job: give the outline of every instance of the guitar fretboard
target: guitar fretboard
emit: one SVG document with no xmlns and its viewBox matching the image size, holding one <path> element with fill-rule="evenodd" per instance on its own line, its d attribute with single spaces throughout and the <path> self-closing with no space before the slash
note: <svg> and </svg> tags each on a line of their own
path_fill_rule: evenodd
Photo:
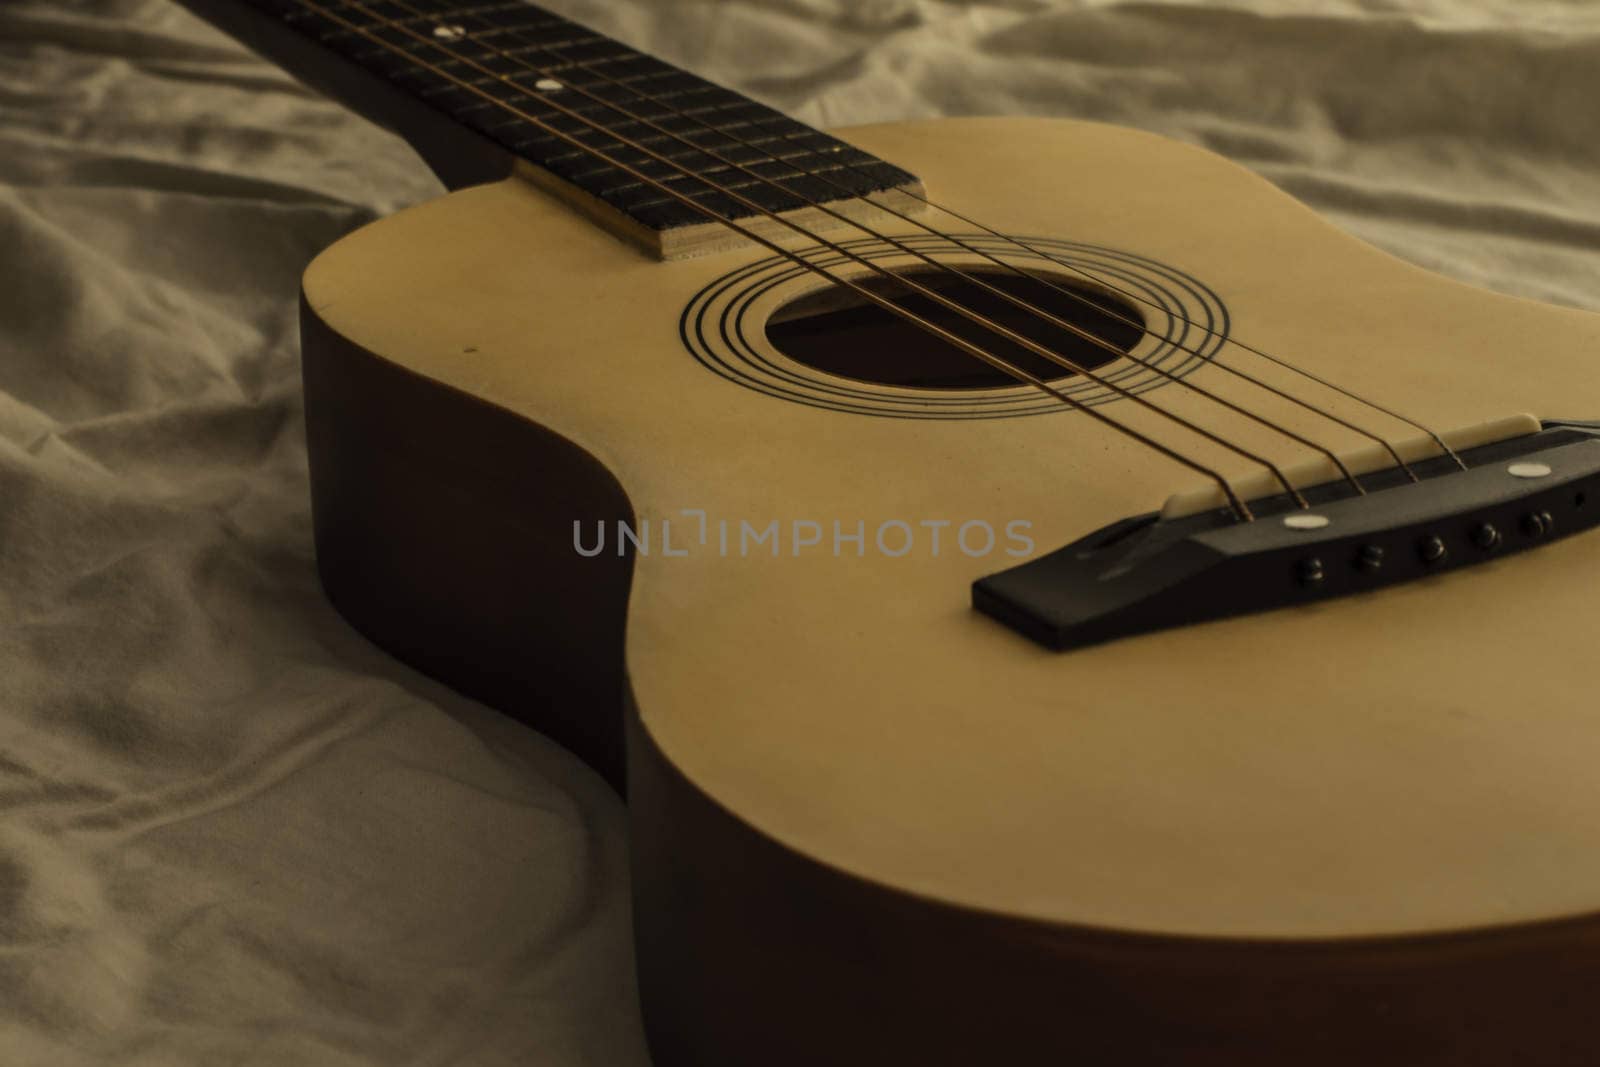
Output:
<svg viewBox="0 0 1600 1067">
<path fill-rule="evenodd" d="M 661 231 L 714 221 L 667 190 L 689 198 L 723 218 L 737 220 L 909 186 L 917 180 L 907 172 L 751 100 L 528 3 L 427 0 L 248 0 L 299 33 L 381 77 L 512 153 L 597 198 L 649 230 Z"/>
</svg>

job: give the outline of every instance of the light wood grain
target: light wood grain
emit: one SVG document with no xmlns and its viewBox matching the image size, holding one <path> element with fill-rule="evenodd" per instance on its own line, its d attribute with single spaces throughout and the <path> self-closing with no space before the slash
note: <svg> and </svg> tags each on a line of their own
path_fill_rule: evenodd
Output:
<svg viewBox="0 0 1600 1067">
<path fill-rule="evenodd" d="M 1201 937 L 1320 940 L 1475 930 L 1589 914 L 1600 904 L 1600 731 L 1591 670 L 1600 538 L 1588 535 L 1513 559 L 1366 596 L 1129 639 L 1068 654 L 1048 654 L 967 607 L 970 581 L 1008 562 L 961 555 L 640 558 L 626 633 L 628 671 L 649 738 L 695 787 L 792 852 L 912 898 L 1075 927 Z M 709 373 L 681 348 L 677 318 L 690 295 L 757 252 L 653 263 L 522 180 L 456 192 L 361 230 L 322 255 L 305 278 L 309 305 L 340 334 L 420 375 L 489 401 L 576 442 L 617 474 L 638 515 L 661 520 L 693 507 L 727 519 L 904 520 L 1027 519 L 1042 551 L 1192 486 L 1193 475 L 1074 414 L 967 422 L 878 419 L 759 397 Z M 849 130 L 850 140 L 923 176 L 933 196 L 1010 233 L 1068 238 L 1121 248 L 1183 267 L 1222 294 L 1238 335 L 1445 429 L 1522 411 L 1579 418 L 1600 413 L 1600 325 L 1593 317 L 1469 289 L 1406 265 L 1344 235 L 1253 175 L 1206 153 L 1144 134 L 1090 124 L 1009 118 L 916 123 Z M 1362 439 L 1274 403 L 1272 415 L 1345 451 Z M 1300 455 L 1266 430 L 1234 418 L 1226 424 L 1238 441 L 1290 460 Z M 1195 417 L 1213 415 L 1198 398 L 1168 386 L 1149 395 Z M 1251 404 L 1260 395 L 1210 368 L 1194 380 Z M 1239 458 L 1196 443 L 1194 453 L 1240 474 Z M 1106 409 L 1147 430 L 1160 423 L 1119 403 Z"/>
</svg>

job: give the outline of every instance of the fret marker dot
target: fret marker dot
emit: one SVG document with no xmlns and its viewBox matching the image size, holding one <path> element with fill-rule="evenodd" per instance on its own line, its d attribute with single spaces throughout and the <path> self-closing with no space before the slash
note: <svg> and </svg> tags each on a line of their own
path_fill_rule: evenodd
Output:
<svg viewBox="0 0 1600 1067">
<path fill-rule="evenodd" d="M 1282 523 L 1285 527 L 1296 530 L 1313 530 L 1325 528 L 1331 523 L 1327 516 L 1313 514 L 1299 513 L 1283 517 Z"/>
<path fill-rule="evenodd" d="M 1551 467 L 1545 464 L 1536 462 L 1521 462 L 1512 464 L 1507 467 L 1507 472 L 1514 477 L 1526 479 L 1533 479 L 1547 476 L 1552 473 Z"/>
<path fill-rule="evenodd" d="M 534 84 L 537 90 L 548 92 L 559 90 L 563 88 L 562 83 L 554 79 L 548 78 L 541 78 Z"/>
<path fill-rule="evenodd" d="M 442 40 L 454 41 L 464 38 L 467 33 L 466 29 L 459 25 L 436 25 L 432 31 L 433 36 Z"/>
</svg>

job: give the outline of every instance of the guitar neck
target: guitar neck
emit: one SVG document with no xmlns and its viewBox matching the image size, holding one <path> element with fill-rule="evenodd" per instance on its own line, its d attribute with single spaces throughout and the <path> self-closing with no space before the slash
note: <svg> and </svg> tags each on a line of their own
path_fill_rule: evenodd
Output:
<svg viewBox="0 0 1600 1067">
<path fill-rule="evenodd" d="M 740 241 L 721 219 L 777 236 L 783 227 L 771 220 L 819 204 L 853 204 L 863 195 L 920 187 L 906 171 L 767 107 L 529 3 L 486 0 L 180 0 L 182 4 L 339 102 L 404 136 L 451 188 L 502 178 L 518 169 L 609 227 L 670 258 Z M 805 217 L 809 229 L 829 220 L 812 207 Z"/>
</svg>

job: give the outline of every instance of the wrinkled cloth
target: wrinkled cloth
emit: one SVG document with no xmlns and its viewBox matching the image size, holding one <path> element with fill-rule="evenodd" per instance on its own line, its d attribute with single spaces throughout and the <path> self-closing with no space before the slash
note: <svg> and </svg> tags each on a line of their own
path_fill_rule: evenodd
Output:
<svg viewBox="0 0 1600 1067">
<path fill-rule="evenodd" d="M 632 974 L 624 810 L 598 778 L 546 740 L 396 664 L 353 633 L 321 597 L 314 571 L 295 335 L 298 273 L 318 250 L 356 226 L 441 190 L 401 142 L 315 96 L 164 0 L 0 3 L 0 927 L 0 1064 L 439 1064 L 637 1067 L 647 1064 Z M 1600 5 L 1584 0 L 1235 0 L 1231 3 L 1010 0 L 966 4 L 913 0 L 552 0 L 544 5 L 823 126 L 949 114 L 1047 113 L 1129 124 L 1207 146 L 1250 165 L 1355 234 L 1427 267 L 1501 291 L 1600 310 Z"/>
</svg>

